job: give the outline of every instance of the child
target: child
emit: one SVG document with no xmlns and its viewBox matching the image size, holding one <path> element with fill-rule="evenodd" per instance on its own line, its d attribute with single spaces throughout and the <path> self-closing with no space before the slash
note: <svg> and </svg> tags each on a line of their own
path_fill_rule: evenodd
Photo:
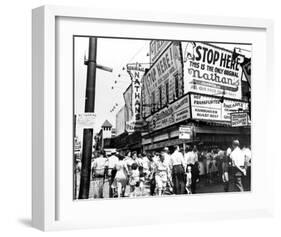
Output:
<svg viewBox="0 0 281 237">
<path fill-rule="evenodd" d="M 155 178 L 157 194 L 160 196 L 165 192 L 167 186 L 168 176 L 168 170 L 169 168 L 167 163 L 165 162 L 165 158 L 163 154 L 160 155 L 160 160 L 156 163 L 155 172 Z"/>
<path fill-rule="evenodd" d="M 191 194 L 191 190 L 192 178 L 191 170 L 191 166 L 189 166 L 187 167 L 186 180 L 186 188 L 185 186 L 187 193 L 187 194 Z"/>
<path fill-rule="evenodd" d="M 131 167 L 129 182 L 130 188 L 130 197 L 136 197 L 136 187 L 139 183 L 140 180 L 139 177 L 140 176 L 137 163 L 133 163 Z"/>
</svg>

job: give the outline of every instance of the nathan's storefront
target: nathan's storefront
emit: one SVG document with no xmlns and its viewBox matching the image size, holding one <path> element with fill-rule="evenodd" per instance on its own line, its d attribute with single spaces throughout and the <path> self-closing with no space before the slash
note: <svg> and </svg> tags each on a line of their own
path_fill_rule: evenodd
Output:
<svg viewBox="0 0 281 237">
<path fill-rule="evenodd" d="M 248 114 L 248 102 L 234 99 L 228 99 L 220 97 L 203 95 L 196 93 L 187 93 L 187 94 L 159 112 L 147 118 L 149 125 L 149 131 L 142 136 L 142 140 L 143 150 L 148 151 L 158 151 L 164 148 L 176 145 L 191 144 L 195 144 L 206 149 L 211 148 L 216 146 L 225 149 L 230 146 L 233 139 L 238 139 L 242 145 L 250 145 L 250 130 Z M 234 125 L 232 115 L 234 114 L 238 115 L 247 114 L 247 119 L 246 124 L 238 121 Z M 188 139 L 180 139 L 180 127 L 188 127 L 191 132 Z"/>
<path fill-rule="evenodd" d="M 196 143 L 197 145 L 206 147 L 217 146 L 224 148 L 230 145 L 233 139 L 239 139 L 242 144 L 250 145 L 250 125 L 249 120 L 250 102 L 250 86 L 249 79 L 245 73 L 243 61 L 251 63 L 251 59 L 240 55 L 239 59 L 234 54 L 235 49 L 238 45 L 232 45 L 191 41 L 187 42 L 170 41 L 166 43 L 161 42 L 159 49 L 159 53 L 156 53 L 158 47 L 152 47 L 152 55 L 156 55 L 151 62 L 151 67 L 147 70 L 142 78 L 142 112 L 144 120 L 149 124 L 147 132 L 142 134 L 142 143 L 143 149 L 147 151 L 154 150 L 159 150 L 166 146 L 170 146 L 187 143 Z M 183 137 L 179 129 L 189 131 L 187 138 Z M 245 48 L 249 53 L 251 49 L 246 45 L 240 45 L 239 48 Z M 152 41 L 150 45 L 154 46 L 158 43 Z"/>
</svg>

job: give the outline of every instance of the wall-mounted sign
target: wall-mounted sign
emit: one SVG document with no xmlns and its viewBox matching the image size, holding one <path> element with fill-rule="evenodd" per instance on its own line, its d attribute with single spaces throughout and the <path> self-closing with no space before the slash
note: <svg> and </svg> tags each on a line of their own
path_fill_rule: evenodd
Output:
<svg viewBox="0 0 281 237">
<path fill-rule="evenodd" d="M 191 94 L 191 98 L 192 118 L 195 119 L 202 120 L 221 121 L 230 122 L 231 118 L 230 119 L 230 114 L 238 111 L 244 111 L 248 110 L 248 103 L 243 101 L 239 101 L 228 99 L 224 99 L 222 103 L 220 99 L 220 98 L 213 97 L 209 96 L 195 94 Z"/>
<path fill-rule="evenodd" d="M 249 125 L 248 118 L 249 120 L 249 116 L 248 113 L 240 112 L 238 113 L 232 113 L 231 116 L 231 126 L 234 127 L 242 127 L 247 126 Z"/>
<path fill-rule="evenodd" d="M 162 54 L 169 44 L 171 44 L 171 41 L 156 40 L 152 40 L 150 43 L 150 63 L 154 63 L 161 54 Z"/>
<path fill-rule="evenodd" d="M 144 121 L 127 121 L 125 124 L 125 129 L 128 133 L 139 132 L 144 132 L 148 131 L 148 124 Z"/>
<path fill-rule="evenodd" d="M 181 44 L 177 41 L 172 41 L 165 49 L 146 73 L 142 80 L 142 94 L 143 92 L 142 100 L 142 104 L 146 105 L 157 104 L 155 105 L 165 104 L 174 100 L 176 96 L 180 98 L 183 94 L 183 70 L 181 48 Z M 151 111 L 151 106 L 143 106 L 143 112 L 147 115 L 149 115 Z"/>
<path fill-rule="evenodd" d="M 189 95 L 185 95 L 185 96 L 173 103 L 168 106 L 168 107 L 164 108 L 157 113 L 147 118 L 146 121 L 149 122 L 149 129 L 152 131 L 158 130 L 185 120 L 189 118 L 190 118 L 189 99 Z"/>
<path fill-rule="evenodd" d="M 184 92 L 195 92 L 210 95 L 214 95 L 219 96 L 223 95 L 228 98 L 241 99 L 241 91 L 242 68 L 237 58 L 233 59 L 233 52 L 210 44 L 198 42 L 183 42 L 182 45 L 183 49 L 184 71 Z"/>
</svg>

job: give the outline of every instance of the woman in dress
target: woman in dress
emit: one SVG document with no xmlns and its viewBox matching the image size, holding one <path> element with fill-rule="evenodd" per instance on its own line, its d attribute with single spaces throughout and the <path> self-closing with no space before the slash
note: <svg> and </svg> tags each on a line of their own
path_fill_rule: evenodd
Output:
<svg viewBox="0 0 281 237">
<path fill-rule="evenodd" d="M 116 171 L 116 173 L 114 181 L 112 185 L 113 190 L 117 190 L 117 197 L 124 197 L 127 183 L 128 181 L 128 169 L 125 161 L 124 160 L 124 156 L 120 155 L 119 157 L 119 161 L 117 163 L 115 167 Z"/>
</svg>

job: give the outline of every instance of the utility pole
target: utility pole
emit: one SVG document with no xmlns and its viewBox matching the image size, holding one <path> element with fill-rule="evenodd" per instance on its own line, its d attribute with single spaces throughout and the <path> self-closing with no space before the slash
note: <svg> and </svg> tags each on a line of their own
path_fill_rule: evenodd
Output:
<svg viewBox="0 0 281 237">
<path fill-rule="evenodd" d="M 96 73 L 96 68 L 98 68 L 107 71 L 112 72 L 112 69 L 108 67 L 100 65 L 97 65 L 96 61 L 97 51 L 97 38 L 93 37 L 89 37 L 89 45 L 88 60 L 85 60 L 85 65 L 87 65 L 87 75 L 86 88 L 85 107 L 84 111 L 87 112 L 93 113 L 95 109 L 95 95 Z M 79 199 L 88 199 L 89 195 L 90 182 L 91 168 L 92 150 L 93 142 L 93 128 L 83 128 L 83 139 L 82 158 L 81 177 L 80 182 Z"/>
<path fill-rule="evenodd" d="M 79 199 L 88 199 L 89 195 L 90 182 L 91 168 L 92 148 L 93 138 L 93 128 L 83 128 L 83 139 L 82 158 L 81 177 L 80 182 Z M 97 39 L 93 37 L 89 37 L 89 48 L 87 68 L 86 96 L 85 99 L 85 112 L 94 112 L 95 104 L 95 92 L 96 70 L 96 65 L 97 43 Z"/>
</svg>

